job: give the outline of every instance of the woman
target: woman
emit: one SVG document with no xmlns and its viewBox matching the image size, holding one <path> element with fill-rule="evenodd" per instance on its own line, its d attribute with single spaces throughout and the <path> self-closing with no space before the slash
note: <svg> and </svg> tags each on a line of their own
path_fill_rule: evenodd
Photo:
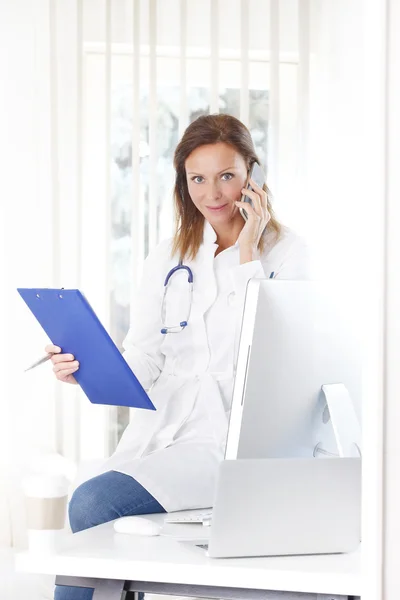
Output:
<svg viewBox="0 0 400 600">
<path fill-rule="evenodd" d="M 252 164 L 258 160 L 249 131 L 240 121 L 229 115 L 202 116 L 189 125 L 176 149 L 174 160 L 176 175 L 174 195 L 177 220 L 174 238 L 163 242 L 146 258 L 136 311 L 137 316 L 124 342 L 124 357 L 156 406 L 157 411 L 138 410 L 124 433 L 116 451 L 104 464 L 103 473 L 84 483 L 76 489 L 69 505 L 69 519 L 74 532 L 123 516 L 212 506 L 218 464 L 223 457 L 233 384 L 241 318 L 247 282 L 251 277 L 274 277 L 285 279 L 305 279 L 308 271 L 307 247 L 300 238 L 275 220 L 266 186 L 262 189 L 250 180 L 253 191 L 246 191 L 253 205 L 241 201 Z M 71 355 L 64 355 L 60 353 L 52 358 L 57 379 L 76 384 L 73 373 L 80 367 Z M 56 599 L 86 600 L 91 598 L 92 590 L 57 588 Z M 164 284 L 167 274 L 181 262 L 193 272 L 193 296 L 190 302 L 189 271 L 184 267 L 171 275 L 164 301 Z M 244 221 L 239 208 L 245 208 L 248 218 Z M 187 319 L 187 326 L 178 325 Z M 54 346 L 45 349 L 53 352 Z"/>
</svg>

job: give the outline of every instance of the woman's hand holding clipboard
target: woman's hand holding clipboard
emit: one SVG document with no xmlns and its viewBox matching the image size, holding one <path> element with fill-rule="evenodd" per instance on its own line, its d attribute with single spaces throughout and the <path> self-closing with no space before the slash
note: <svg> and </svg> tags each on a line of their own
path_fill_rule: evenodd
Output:
<svg viewBox="0 0 400 600">
<path fill-rule="evenodd" d="M 78 383 L 73 374 L 75 372 L 79 369 L 79 363 L 72 354 L 62 353 L 61 348 L 54 345 L 47 345 L 45 349 L 47 353 L 52 355 L 50 359 L 53 364 L 53 371 L 58 380 L 66 383 L 78 385 Z"/>
<path fill-rule="evenodd" d="M 125 406 L 152 410 L 156 410 L 147 393 L 129 366 L 83 294 L 77 289 L 25 288 L 18 288 L 19 293 L 52 342 L 46 348 L 47 355 L 35 363 L 30 368 L 49 360 L 53 362 L 53 370 L 60 381 L 79 385 L 92 403 L 119 406 Z"/>
</svg>

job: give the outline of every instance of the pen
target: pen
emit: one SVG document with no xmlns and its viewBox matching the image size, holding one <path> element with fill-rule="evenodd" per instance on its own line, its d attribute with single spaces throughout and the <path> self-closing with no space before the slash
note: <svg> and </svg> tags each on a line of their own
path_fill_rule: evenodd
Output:
<svg viewBox="0 0 400 600">
<path fill-rule="evenodd" d="M 26 372 L 46 362 L 51 359 L 54 354 L 55 353 L 49 353 L 35 362 L 23 371 Z"/>
</svg>

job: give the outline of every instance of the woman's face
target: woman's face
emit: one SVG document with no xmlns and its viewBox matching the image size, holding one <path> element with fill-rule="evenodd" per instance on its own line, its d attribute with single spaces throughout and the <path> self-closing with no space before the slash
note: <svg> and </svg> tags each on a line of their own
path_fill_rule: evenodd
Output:
<svg viewBox="0 0 400 600">
<path fill-rule="evenodd" d="M 241 199 L 241 190 L 245 185 L 247 177 L 247 166 L 243 157 L 231 146 L 225 143 L 220 142 L 213 144 L 199 146 L 189 155 L 185 163 L 185 167 L 189 193 L 193 202 L 197 208 L 211 225 L 218 229 L 239 219 L 244 223 L 243 219 L 235 202 Z"/>
</svg>

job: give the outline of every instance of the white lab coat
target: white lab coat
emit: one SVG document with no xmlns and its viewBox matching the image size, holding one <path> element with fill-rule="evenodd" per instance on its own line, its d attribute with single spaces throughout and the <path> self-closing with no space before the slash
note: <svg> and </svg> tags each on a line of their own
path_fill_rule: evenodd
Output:
<svg viewBox="0 0 400 600">
<path fill-rule="evenodd" d="M 272 270 L 279 279 L 304 279 L 309 277 L 308 250 L 304 240 L 287 228 L 283 228 L 281 239 L 274 243 L 273 234 L 267 235 L 267 247 L 261 259 L 240 265 L 238 243 L 215 256 L 217 247 L 215 230 L 205 221 L 203 242 L 194 261 L 184 261 L 193 271 L 194 283 L 193 302 L 188 326 L 180 333 L 161 334 L 161 305 L 166 274 L 179 260 L 170 256 L 171 240 L 163 241 L 146 259 L 134 321 L 124 342 L 124 357 L 156 406 L 157 411 L 137 409 L 125 431 L 115 452 L 103 465 L 103 471 L 112 469 L 133 477 L 151 493 L 168 512 L 177 510 L 212 506 L 218 464 L 223 458 L 232 393 L 242 313 L 247 282 L 252 277 L 269 277 Z M 176 325 L 185 318 L 188 299 L 187 272 L 180 271 L 173 276 L 167 298 L 166 325 Z"/>
</svg>

